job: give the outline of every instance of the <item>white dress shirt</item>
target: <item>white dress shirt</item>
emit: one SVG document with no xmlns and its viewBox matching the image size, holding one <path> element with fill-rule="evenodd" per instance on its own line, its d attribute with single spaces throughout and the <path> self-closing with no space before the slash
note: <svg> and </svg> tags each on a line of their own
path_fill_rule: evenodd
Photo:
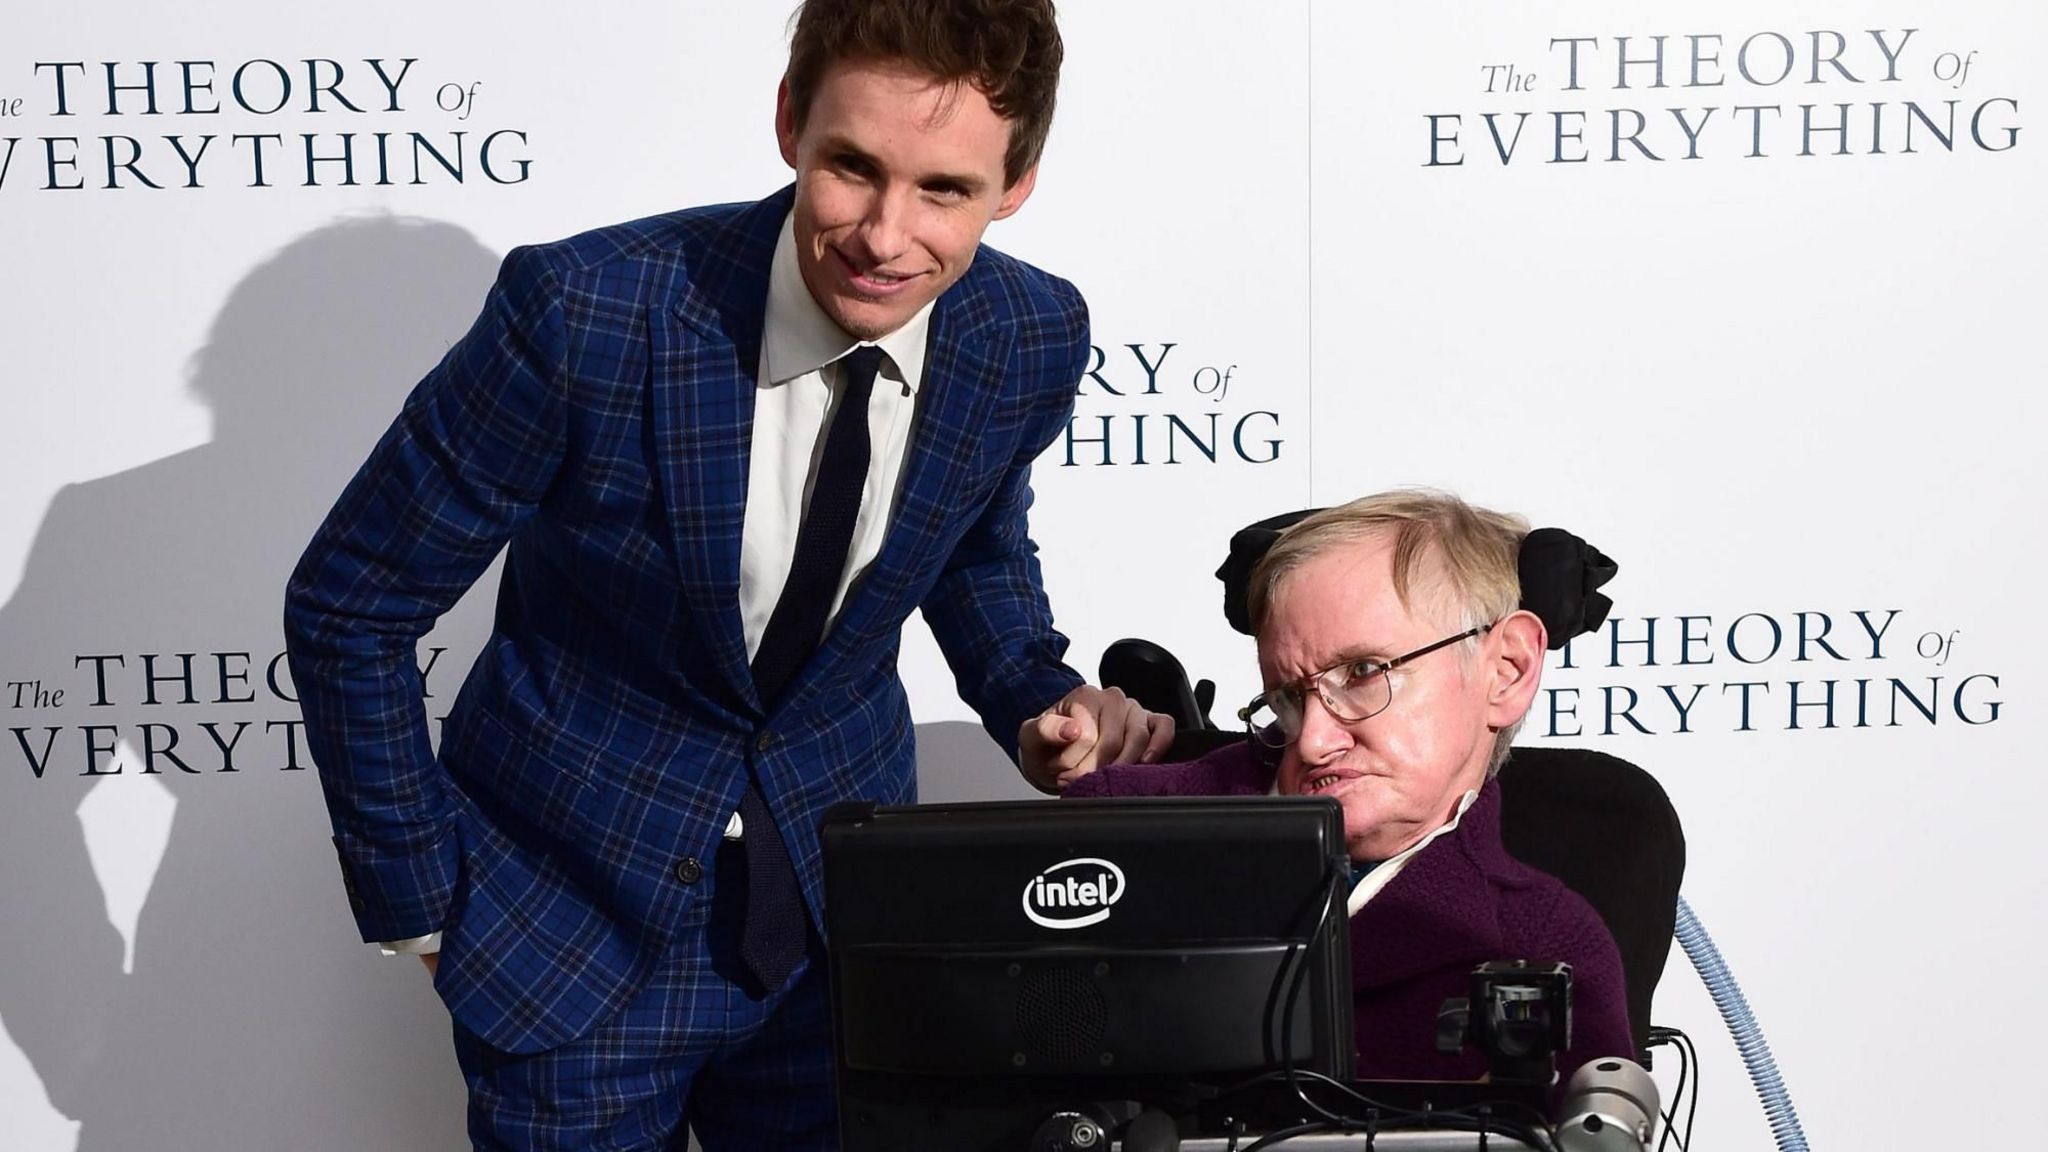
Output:
<svg viewBox="0 0 2048 1152">
<path fill-rule="evenodd" d="M 798 532 L 822 458 L 826 431 L 844 393 L 838 361 L 863 343 L 843 331 L 815 302 L 800 275 L 792 223 L 786 220 L 774 254 L 755 405 L 741 559 L 739 598 L 748 657 L 755 655 L 789 574 Z M 868 408 L 870 462 L 847 560 L 826 618 L 835 621 L 850 589 L 880 553 L 899 493 L 918 389 L 922 379 L 932 304 L 928 304 L 897 330 L 873 342 L 886 354 Z"/>
<path fill-rule="evenodd" d="M 868 410 L 870 460 L 847 560 L 828 612 L 828 625 L 837 618 L 851 589 L 880 554 L 899 495 L 925 362 L 932 304 L 928 304 L 901 327 L 875 341 L 861 341 L 845 332 L 819 306 L 804 283 L 798 265 L 792 217 L 785 219 L 772 260 L 757 382 L 742 542 L 739 599 L 747 656 L 754 657 L 791 569 L 798 532 L 809 504 L 830 423 L 845 392 L 838 362 L 854 349 L 870 342 L 887 354 L 874 383 Z M 441 933 L 383 944 L 386 953 L 421 954 L 439 951 Z M 737 840 L 743 831 L 740 816 L 733 812 L 724 835 Z"/>
</svg>

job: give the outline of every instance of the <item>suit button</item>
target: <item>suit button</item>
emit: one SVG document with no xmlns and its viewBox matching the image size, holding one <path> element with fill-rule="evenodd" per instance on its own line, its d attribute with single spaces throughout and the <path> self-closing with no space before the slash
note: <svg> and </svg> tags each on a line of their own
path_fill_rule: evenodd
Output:
<svg viewBox="0 0 2048 1152">
<path fill-rule="evenodd" d="M 360 915 L 367 910 L 367 901 L 359 896 L 351 895 L 349 901 L 352 910 Z"/>
<path fill-rule="evenodd" d="M 757 738 L 755 745 L 758 752 L 765 753 L 771 749 L 777 740 L 772 731 L 764 731 Z"/>
<path fill-rule="evenodd" d="M 687 857 L 677 864 L 675 871 L 677 878 L 686 885 L 693 885 L 700 881 L 703 875 L 703 869 L 699 861 L 693 857 Z"/>
</svg>

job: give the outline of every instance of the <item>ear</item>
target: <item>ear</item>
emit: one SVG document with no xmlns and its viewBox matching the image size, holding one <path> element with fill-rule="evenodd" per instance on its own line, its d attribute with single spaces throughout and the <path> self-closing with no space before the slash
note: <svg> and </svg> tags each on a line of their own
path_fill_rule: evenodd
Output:
<svg viewBox="0 0 2048 1152">
<path fill-rule="evenodd" d="M 1492 632 L 1494 654 L 1487 663 L 1487 725 L 1496 730 L 1507 728 L 1521 719 L 1532 703 L 1539 685 L 1546 649 L 1547 631 L 1540 619 L 1528 610 L 1518 610 L 1496 624 Z"/>
<path fill-rule="evenodd" d="M 1037 166 L 1035 165 L 1021 175 L 1019 179 L 1004 190 L 993 220 L 1002 220 L 1015 213 L 1029 197 L 1035 186 Z"/>
<path fill-rule="evenodd" d="M 797 167 L 797 132 L 795 112 L 790 100 L 789 86 L 786 78 L 779 83 L 776 98 L 775 127 L 781 156 L 793 170 Z"/>
</svg>

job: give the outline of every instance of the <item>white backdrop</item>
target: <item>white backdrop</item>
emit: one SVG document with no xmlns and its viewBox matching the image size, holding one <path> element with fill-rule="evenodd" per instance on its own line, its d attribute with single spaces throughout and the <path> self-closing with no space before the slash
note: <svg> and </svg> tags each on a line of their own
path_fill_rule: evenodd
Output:
<svg viewBox="0 0 2048 1152">
<path fill-rule="evenodd" d="M 1554 663 L 1524 740 L 1601 747 L 1649 766 L 1673 793 L 1691 841 L 1687 893 L 1745 983 L 1817 1146 L 1908 1147 L 1935 1134 L 1893 1119 L 1902 1086 L 2003 1103 L 2048 1072 L 2048 1058 L 2007 1041 L 2001 1013 L 2044 934 L 2042 875 L 2027 844 L 2044 791 L 2021 748 L 2040 741 L 2039 682 L 2020 659 L 2041 491 L 2040 205 L 2048 184 L 2027 120 L 2048 36 L 2037 11 L 2003 3 L 1525 3 L 1069 3 L 1061 113 L 1034 201 L 990 241 L 1074 279 L 1090 297 L 1101 364 L 1080 386 L 1072 433 L 1040 462 L 1034 522 L 1056 611 L 1083 671 L 1120 635 L 1160 639 L 1232 702 L 1255 688 L 1249 643 L 1223 625 L 1212 571 L 1233 528 L 1267 513 L 1420 482 L 1578 530 L 1621 560 L 1615 623 Z M 0 876 L 0 1145 L 18 1149 L 459 1147 L 462 1107 L 443 1015 L 418 969 L 354 941 L 277 654 L 279 595 L 289 562 L 411 383 L 465 327 L 506 248 L 686 204 L 758 197 L 785 180 L 769 131 L 785 14 L 759 2 L 604 5 L 358 3 L 320 16 L 233 0 L 199 13 L 103 2 L 8 13 L 0 47 Z M 1020 794 L 960 704 L 927 636 L 905 643 L 927 799 Z M 1769 1137 L 1709 1003 L 1675 952 L 1655 1017 L 1700 1039 L 1709 1070 L 1698 1130 L 1709 1147 L 1763 1147 Z M 443 622 L 429 690 L 451 694 L 480 637 L 487 588 Z"/>
<path fill-rule="evenodd" d="M 1313 34 L 1315 426 L 1370 431 L 1367 451 L 1315 453 L 1318 500 L 1404 482 L 1428 482 L 1581 531 L 1621 561 L 1615 621 L 1550 672 L 1527 738 L 1600 747 L 1653 768 L 1672 795 L 1689 834 L 1688 898 L 1726 953 L 1773 1042 L 1815 1147 L 1903 1147 L 1940 1137 L 1940 1121 L 1899 1108 L 1908 1091 L 1988 1103 L 1996 1116 L 2048 1068 L 1982 997 L 2024 980 L 2045 924 L 2034 831 L 2047 790 L 2033 768 L 2043 731 L 2025 624 L 2043 554 L 2033 503 L 2044 493 L 2039 390 L 2048 356 L 2030 332 L 2044 301 L 2037 279 L 2048 244 L 2037 209 L 2048 179 L 2031 127 L 2047 33 L 2038 9 L 1999 4 L 1825 3 L 1575 4 L 1317 6 Z M 1655 1017 L 1699 1037 L 1709 1066 L 1699 1134 L 1719 1148 L 1768 1146 L 1733 1051 L 1676 949 Z M 1614 136 L 1615 109 L 1642 110 L 1654 162 Z M 1818 134 L 1802 157 L 1802 104 L 1831 126 L 1845 102 L 1849 136 Z M 1904 105 L 1914 101 L 1943 128 L 1958 101 L 1952 153 Z M 1699 130 L 1696 161 L 1689 154 L 1673 108 Z M 1432 131 L 1459 139 L 1430 166 Z M 1651 88 L 1661 34 L 1667 88 Z M 1933 710 L 1933 720 L 1898 695 L 1894 679 Z M 1643 733 L 1619 717 L 1634 692 Z M 1513 149 L 1502 164 L 1486 115 Z"/>
</svg>

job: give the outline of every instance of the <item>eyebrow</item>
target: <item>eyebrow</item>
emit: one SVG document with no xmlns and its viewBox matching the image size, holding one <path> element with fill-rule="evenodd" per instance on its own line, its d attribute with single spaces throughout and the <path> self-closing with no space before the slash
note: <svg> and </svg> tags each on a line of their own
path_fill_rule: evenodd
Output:
<svg viewBox="0 0 2048 1152">
<path fill-rule="evenodd" d="M 1381 654 L 1378 649 L 1371 647 L 1356 647 L 1340 653 L 1334 660 L 1319 666 L 1315 671 L 1283 681 L 1266 690 L 1299 687 L 1304 681 L 1329 669 L 1352 663 L 1365 662 L 1383 664 L 1393 657 Z"/>
<path fill-rule="evenodd" d="M 1383 664 L 1394 657 L 1384 650 L 1373 646 L 1363 646 L 1344 651 L 1333 661 L 1322 666 L 1326 669 L 1348 664 L 1366 662 L 1377 664 Z"/>
</svg>

